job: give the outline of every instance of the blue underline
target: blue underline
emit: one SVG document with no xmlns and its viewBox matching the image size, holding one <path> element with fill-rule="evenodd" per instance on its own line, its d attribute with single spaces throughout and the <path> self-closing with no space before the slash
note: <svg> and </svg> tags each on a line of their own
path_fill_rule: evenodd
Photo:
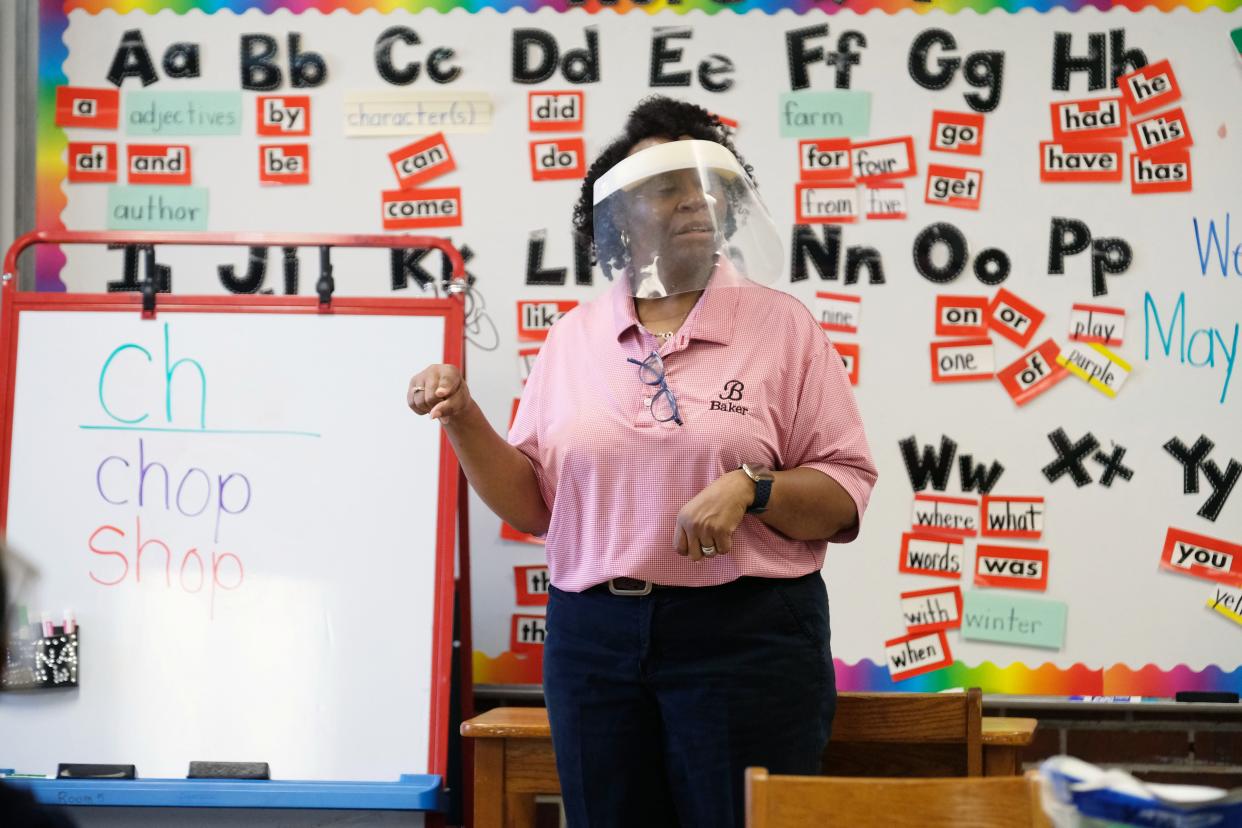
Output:
<svg viewBox="0 0 1242 828">
<path fill-rule="evenodd" d="M 205 429 L 146 427 L 138 426 L 103 425 L 80 425 L 79 428 L 85 430 L 101 430 L 192 434 L 241 435 L 271 435 L 288 436 L 321 437 L 321 433 L 289 430 L 233 429 Z"/>
</svg>

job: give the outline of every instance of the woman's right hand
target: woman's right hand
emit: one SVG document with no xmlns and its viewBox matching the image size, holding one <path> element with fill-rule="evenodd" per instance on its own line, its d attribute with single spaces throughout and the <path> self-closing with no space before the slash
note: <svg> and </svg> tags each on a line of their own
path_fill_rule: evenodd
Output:
<svg viewBox="0 0 1242 828">
<path fill-rule="evenodd" d="M 411 378 L 407 393 L 407 403 L 412 410 L 419 415 L 430 414 L 431 419 L 437 419 L 443 424 L 448 425 L 453 417 L 465 411 L 471 403 L 471 396 L 459 369 L 455 366 L 447 364 L 436 364 L 428 367 Z"/>
</svg>

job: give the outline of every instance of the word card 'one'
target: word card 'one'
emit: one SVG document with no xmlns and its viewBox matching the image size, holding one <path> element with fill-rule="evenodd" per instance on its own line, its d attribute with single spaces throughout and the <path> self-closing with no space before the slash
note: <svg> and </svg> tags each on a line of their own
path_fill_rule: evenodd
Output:
<svg viewBox="0 0 1242 828">
<path fill-rule="evenodd" d="M 979 499 L 929 494 L 920 492 L 915 494 L 913 504 L 912 525 L 915 530 L 929 530 L 960 537 L 976 536 L 979 528 Z"/>
<path fill-rule="evenodd" d="M 885 641 L 885 652 L 891 679 L 896 682 L 949 666 L 953 663 L 946 635 L 943 629 L 925 633 L 914 633 Z"/>
<path fill-rule="evenodd" d="M 1161 567 L 1170 571 L 1236 586 L 1242 586 L 1242 545 L 1176 528 L 1170 527 L 1167 531 L 1161 558 Z"/>
<path fill-rule="evenodd" d="M 987 338 L 931 342 L 931 380 L 935 383 L 990 380 L 995 376 L 994 353 L 992 341 Z"/>
<path fill-rule="evenodd" d="M 908 633 L 924 633 L 939 630 L 954 629 L 960 627 L 962 602 L 961 590 L 958 585 L 900 593 L 900 600 L 903 619 Z"/>
<path fill-rule="evenodd" d="M 1045 549 L 979 544 L 976 550 L 974 584 L 978 587 L 1021 589 L 1035 591 L 1045 591 L 1047 587 L 1049 550 Z"/>
<path fill-rule="evenodd" d="M 1057 361 L 1061 349 L 1053 339 L 1048 339 L 997 373 L 997 377 L 1006 391 L 1018 406 L 1023 406 L 1067 377 L 1068 373 Z"/>
</svg>

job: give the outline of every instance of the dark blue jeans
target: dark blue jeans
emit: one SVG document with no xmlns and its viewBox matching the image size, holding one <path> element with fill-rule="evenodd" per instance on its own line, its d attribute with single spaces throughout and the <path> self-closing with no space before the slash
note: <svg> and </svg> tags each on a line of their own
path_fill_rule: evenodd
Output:
<svg viewBox="0 0 1242 828">
<path fill-rule="evenodd" d="M 744 769 L 761 765 L 776 774 L 817 774 L 836 705 L 826 590 L 819 572 L 795 579 L 744 578 L 718 587 L 659 589 L 644 597 L 614 596 L 603 586 L 575 594 L 551 588 L 544 657 L 544 689 L 568 822 L 571 828 L 684 826 L 688 828 L 740 828 L 744 823 Z"/>
</svg>

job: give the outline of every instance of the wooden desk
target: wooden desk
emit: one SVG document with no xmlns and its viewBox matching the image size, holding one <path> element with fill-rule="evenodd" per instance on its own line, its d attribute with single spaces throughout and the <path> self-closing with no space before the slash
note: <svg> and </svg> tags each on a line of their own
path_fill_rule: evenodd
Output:
<svg viewBox="0 0 1242 828">
<path fill-rule="evenodd" d="M 474 740 L 474 825 L 478 828 L 528 828 L 534 824 L 535 795 L 557 795 L 560 791 L 552 747 L 546 708 L 496 708 L 463 723 L 460 734 Z M 985 717 L 982 721 L 985 776 L 1016 775 L 1019 771 L 1018 754 L 1033 738 L 1037 720 L 1032 718 Z"/>
</svg>

